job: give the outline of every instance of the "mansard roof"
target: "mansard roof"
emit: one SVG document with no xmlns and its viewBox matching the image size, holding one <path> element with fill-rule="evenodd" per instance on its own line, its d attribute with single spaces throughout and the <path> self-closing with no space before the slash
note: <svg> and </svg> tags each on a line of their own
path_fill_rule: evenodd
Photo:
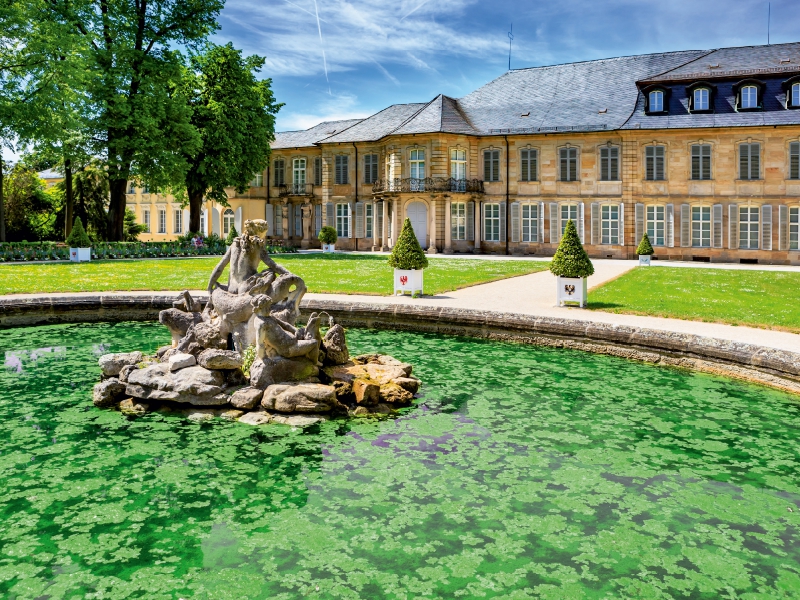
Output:
<svg viewBox="0 0 800 600">
<path fill-rule="evenodd" d="M 388 135 L 401 126 L 427 106 L 423 103 L 414 103 L 410 104 L 401 104 L 393 105 L 367 118 L 350 128 L 338 134 L 325 139 L 323 143 L 363 142 L 376 141 Z"/>
<path fill-rule="evenodd" d="M 362 119 L 351 119 L 349 120 L 327 121 L 305 130 L 280 132 L 276 133 L 276 139 L 270 146 L 274 149 L 291 148 L 312 147 L 319 142 L 325 139 L 345 130 L 362 121 Z"/>
</svg>

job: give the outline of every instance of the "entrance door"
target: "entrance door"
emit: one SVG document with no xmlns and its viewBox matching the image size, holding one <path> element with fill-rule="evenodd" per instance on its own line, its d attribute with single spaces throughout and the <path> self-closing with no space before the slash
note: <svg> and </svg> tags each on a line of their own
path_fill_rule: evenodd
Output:
<svg viewBox="0 0 800 600">
<path fill-rule="evenodd" d="M 423 202 L 413 202 L 407 206 L 407 215 L 411 222 L 415 234 L 419 242 L 423 249 L 427 247 L 427 205 Z"/>
</svg>

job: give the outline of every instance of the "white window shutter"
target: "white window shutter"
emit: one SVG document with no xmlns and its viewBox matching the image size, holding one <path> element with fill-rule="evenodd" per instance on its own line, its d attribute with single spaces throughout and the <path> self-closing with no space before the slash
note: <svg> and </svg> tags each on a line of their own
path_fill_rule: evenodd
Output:
<svg viewBox="0 0 800 600">
<path fill-rule="evenodd" d="M 691 247 L 691 206 L 688 204 L 681 204 L 681 247 Z"/>
<path fill-rule="evenodd" d="M 674 234 L 674 205 L 670 203 L 666 205 L 665 215 L 666 219 L 665 227 L 666 225 L 666 241 L 667 247 L 674 247 L 675 243 Z"/>
<path fill-rule="evenodd" d="M 333 227 L 336 228 L 335 217 L 335 207 L 334 203 L 329 202 L 325 204 L 325 226 Z"/>
<path fill-rule="evenodd" d="M 348 238 L 354 238 L 353 223 L 353 215 L 355 207 L 355 202 L 350 202 L 347 204 L 348 208 L 348 212 L 347 216 L 348 220 Z"/>
<path fill-rule="evenodd" d="M 772 205 L 763 205 L 761 208 L 761 250 L 772 250 Z"/>
<path fill-rule="evenodd" d="M 374 236 L 382 240 L 383 240 L 383 201 L 380 201 L 375 204 L 373 215 L 373 230 Z"/>
<path fill-rule="evenodd" d="M 584 203 L 580 202 L 578 205 L 578 231 L 581 243 L 585 243 L 585 229 L 584 222 L 585 224 L 584 211 Z"/>
<path fill-rule="evenodd" d="M 729 249 L 738 249 L 739 245 L 739 226 L 738 222 L 739 212 L 739 208 L 737 204 L 729 204 Z"/>
<path fill-rule="evenodd" d="M 279 204 L 275 206 L 275 236 L 283 236 L 283 206 Z"/>
<path fill-rule="evenodd" d="M 268 224 L 267 234 L 268 238 L 274 236 L 274 206 L 271 204 L 267 204 L 265 208 L 265 218 Z"/>
<path fill-rule="evenodd" d="M 365 206 L 364 202 L 357 202 L 355 205 L 355 238 L 365 238 Z"/>
<path fill-rule="evenodd" d="M 474 243 L 475 238 L 474 234 L 475 230 L 475 201 L 471 201 L 467 203 L 466 225 L 467 231 L 467 241 L 473 241 Z"/>
<path fill-rule="evenodd" d="M 712 224 L 713 230 L 712 243 L 714 248 L 723 248 L 723 208 L 722 204 L 715 204 L 712 208 Z"/>
<path fill-rule="evenodd" d="M 635 235 L 634 244 L 638 244 L 643 238 L 645 230 L 645 205 L 642 203 L 635 203 Z"/>
<path fill-rule="evenodd" d="M 520 234 L 520 213 L 521 209 L 520 202 L 513 202 L 510 207 L 511 217 L 511 242 L 519 242 L 521 237 Z"/>
<path fill-rule="evenodd" d="M 780 205 L 778 208 L 779 223 L 778 224 L 778 230 L 779 250 L 785 251 L 789 249 L 789 230 L 788 226 L 789 216 L 788 206 L 784 205 Z"/>
<path fill-rule="evenodd" d="M 600 204 L 594 201 L 590 206 L 591 230 L 591 244 L 596 245 L 600 243 Z"/>
<path fill-rule="evenodd" d="M 544 202 L 539 202 L 538 221 L 538 237 L 540 243 L 544 243 Z"/>
<path fill-rule="evenodd" d="M 624 203 L 619 203 L 619 222 L 618 226 L 619 234 L 619 245 L 624 247 L 625 243 L 625 235 L 624 237 L 625 229 L 625 207 Z"/>
<path fill-rule="evenodd" d="M 506 227 L 506 217 L 507 203 L 504 201 L 499 203 L 500 207 L 500 241 L 505 243 L 507 234 Z"/>
<path fill-rule="evenodd" d="M 558 244 L 560 241 L 559 212 L 559 208 L 558 203 L 549 203 L 550 232 L 550 243 L 554 244 Z"/>
<path fill-rule="evenodd" d="M 318 235 L 322 227 L 322 205 L 318 204 L 314 205 L 315 227 L 315 235 Z"/>
</svg>

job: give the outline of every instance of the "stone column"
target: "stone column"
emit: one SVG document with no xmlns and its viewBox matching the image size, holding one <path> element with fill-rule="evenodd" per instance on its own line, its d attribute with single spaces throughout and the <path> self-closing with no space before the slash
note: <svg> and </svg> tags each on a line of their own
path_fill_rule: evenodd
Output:
<svg viewBox="0 0 800 600">
<path fill-rule="evenodd" d="M 389 242 L 389 202 L 388 198 L 384 198 L 382 205 L 382 211 L 383 217 L 382 221 L 381 242 L 381 251 L 387 251 L 390 249 Z"/>
<path fill-rule="evenodd" d="M 372 202 L 372 222 L 373 238 L 371 250 L 374 252 L 379 250 L 379 233 L 377 229 L 377 209 L 378 207 L 377 202 Z"/>
<path fill-rule="evenodd" d="M 390 246 L 394 247 L 399 237 L 401 229 L 403 223 L 400 208 L 401 203 L 399 198 L 395 198 L 393 201 L 392 230 L 392 235 L 390 241 Z"/>
<path fill-rule="evenodd" d="M 302 204 L 302 210 L 303 228 L 302 226 L 303 237 L 301 243 L 301 249 L 307 249 L 311 247 L 311 243 L 313 227 L 313 207 L 311 203 Z"/>
<path fill-rule="evenodd" d="M 452 245 L 452 221 L 451 217 L 452 213 L 452 203 L 449 198 L 446 203 L 445 222 L 445 243 L 444 254 L 453 254 Z"/>
<path fill-rule="evenodd" d="M 476 212 L 474 220 L 474 248 L 473 252 L 477 254 L 481 252 L 481 242 L 480 238 L 481 230 L 481 220 L 483 216 L 483 202 L 475 201 L 475 210 Z"/>
<path fill-rule="evenodd" d="M 432 199 L 430 205 L 431 209 L 430 220 L 430 243 L 429 247 L 427 251 L 428 254 L 436 254 L 437 250 L 436 243 L 437 245 L 436 216 L 436 206 L 437 202 L 436 199 Z"/>
</svg>

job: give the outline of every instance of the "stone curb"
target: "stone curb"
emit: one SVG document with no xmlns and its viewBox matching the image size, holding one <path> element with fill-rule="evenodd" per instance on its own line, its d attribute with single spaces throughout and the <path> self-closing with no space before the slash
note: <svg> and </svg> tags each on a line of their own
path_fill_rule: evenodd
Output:
<svg viewBox="0 0 800 600">
<path fill-rule="evenodd" d="M 555 347 L 566 347 L 642 360 L 648 362 L 682 366 L 749 380 L 800 393 L 800 354 L 787 351 L 696 335 L 589 321 L 466 309 L 404 305 L 380 305 L 332 300 L 304 300 L 300 306 L 303 313 L 326 311 L 345 326 L 417 331 L 505 340 Z M 13 298 L 0 298 L 0 327 L 8 327 L 63 323 L 140 320 L 156 320 L 160 310 L 171 307 L 177 291 L 148 294 L 103 293 Z M 198 300 L 205 302 L 208 296 L 196 294 Z"/>
</svg>

